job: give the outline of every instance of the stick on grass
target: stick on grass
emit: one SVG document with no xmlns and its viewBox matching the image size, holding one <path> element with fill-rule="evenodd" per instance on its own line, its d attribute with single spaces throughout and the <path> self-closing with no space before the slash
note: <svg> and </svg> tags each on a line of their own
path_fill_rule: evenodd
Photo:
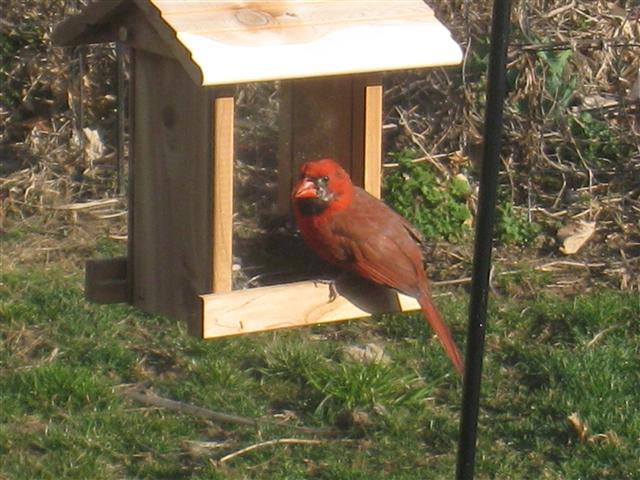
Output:
<svg viewBox="0 0 640 480">
<path fill-rule="evenodd" d="M 328 428 L 317 428 L 291 425 L 286 423 L 272 421 L 270 420 L 253 418 L 218 412 L 205 408 L 179 401 L 173 400 L 159 396 L 154 391 L 139 384 L 121 385 L 119 388 L 126 397 L 144 404 L 155 406 L 178 412 L 185 413 L 223 423 L 232 423 L 242 425 L 258 427 L 262 425 L 266 425 L 284 427 L 303 433 L 318 435 L 331 435 L 335 434 L 335 430 Z"/>
<path fill-rule="evenodd" d="M 228 454 L 219 459 L 216 463 L 218 464 L 222 464 L 239 456 L 257 449 L 274 445 L 288 445 L 292 444 L 315 445 L 326 443 L 327 440 L 308 439 L 290 438 L 283 438 L 281 439 L 275 439 L 266 441 L 251 445 Z"/>
</svg>

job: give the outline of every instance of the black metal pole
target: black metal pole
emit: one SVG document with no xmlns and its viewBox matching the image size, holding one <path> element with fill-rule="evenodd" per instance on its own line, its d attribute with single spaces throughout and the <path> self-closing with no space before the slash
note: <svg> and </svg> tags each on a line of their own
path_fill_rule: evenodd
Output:
<svg viewBox="0 0 640 480">
<path fill-rule="evenodd" d="M 484 133 L 484 143 L 476 224 L 476 235 L 470 304 L 469 311 L 469 324 L 460 429 L 456 478 L 460 480 L 471 480 L 474 476 L 477 432 L 482 368 L 487 312 L 492 243 L 494 226 L 503 119 L 503 108 L 506 86 L 506 58 L 510 17 L 510 0 L 494 0 L 491 37 L 491 47 L 489 63 Z"/>
</svg>

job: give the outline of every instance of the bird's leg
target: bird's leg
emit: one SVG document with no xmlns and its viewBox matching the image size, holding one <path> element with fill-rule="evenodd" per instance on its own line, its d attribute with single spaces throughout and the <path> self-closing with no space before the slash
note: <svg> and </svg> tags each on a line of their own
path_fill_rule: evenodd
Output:
<svg viewBox="0 0 640 480">
<path fill-rule="evenodd" d="M 335 281 L 333 281 L 329 283 L 329 302 L 327 303 L 332 303 L 337 297 L 337 291 L 335 285 Z"/>
<path fill-rule="evenodd" d="M 312 281 L 316 287 L 320 284 L 328 285 L 329 289 L 329 299 L 328 303 L 332 303 L 338 297 L 336 286 L 336 279 L 316 279 Z"/>
</svg>

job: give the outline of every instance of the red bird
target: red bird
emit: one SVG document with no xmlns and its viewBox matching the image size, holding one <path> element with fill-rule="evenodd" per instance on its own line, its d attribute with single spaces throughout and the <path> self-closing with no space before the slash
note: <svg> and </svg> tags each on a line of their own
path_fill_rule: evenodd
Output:
<svg viewBox="0 0 640 480">
<path fill-rule="evenodd" d="M 427 276 L 424 268 L 420 234 L 414 226 L 382 202 L 353 184 L 347 172 L 333 159 L 322 159 L 306 163 L 301 167 L 299 179 L 292 192 L 293 209 L 299 229 L 306 244 L 323 259 L 340 268 L 357 274 L 375 283 L 392 288 L 417 299 L 427 320 L 435 331 L 450 359 L 459 373 L 463 374 L 463 362 L 449 330 L 443 321 L 431 299 Z"/>
</svg>

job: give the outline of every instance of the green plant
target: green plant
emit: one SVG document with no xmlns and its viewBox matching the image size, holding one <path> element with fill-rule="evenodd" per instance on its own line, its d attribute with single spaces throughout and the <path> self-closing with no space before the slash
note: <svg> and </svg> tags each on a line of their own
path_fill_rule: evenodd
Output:
<svg viewBox="0 0 640 480">
<path fill-rule="evenodd" d="M 559 50 L 557 51 L 541 51 L 537 53 L 537 57 L 542 61 L 542 71 L 539 73 L 544 74 L 544 93 L 546 98 L 542 101 L 543 114 L 562 114 L 569 105 L 573 98 L 575 92 L 577 81 L 577 76 L 568 77 L 567 70 L 571 58 L 574 53 L 570 50 Z"/>
<path fill-rule="evenodd" d="M 508 201 L 497 206 L 496 236 L 501 243 L 509 245 L 528 245 L 540 232 L 540 225 L 529 221 L 525 214 L 513 210 L 513 205 Z"/>
<path fill-rule="evenodd" d="M 569 132 L 573 138 L 574 142 L 566 142 L 560 152 L 562 158 L 573 163 L 584 162 L 591 167 L 601 167 L 608 162 L 618 163 L 629 160 L 634 147 L 621 139 L 626 138 L 618 132 L 607 122 L 597 119 L 587 112 L 583 112 L 578 115 L 569 118 Z"/>
<path fill-rule="evenodd" d="M 386 174 L 384 178 L 384 198 L 390 205 L 422 231 L 429 238 L 444 238 L 448 240 L 459 240 L 469 232 L 468 221 L 472 217 L 466 202 L 470 192 L 470 188 L 466 182 L 457 178 L 452 178 L 444 180 L 439 179 L 430 165 L 413 161 L 417 156 L 416 152 L 411 150 L 405 150 L 391 156 L 400 165 Z"/>
<path fill-rule="evenodd" d="M 126 246 L 123 242 L 119 242 L 107 237 L 99 238 L 96 244 L 96 250 L 98 255 L 102 257 L 113 257 L 121 255 L 126 255 Z"/>
<path fill-rule="evenodd" d="M 24 62 L 22 56 L 27 52 L 34 52 L 42 49 L 42 41 L 43 33 L 42 26 L 26 19 L 25 21 L 19 24 L 18 28 L 12 29 L 6 32 L 0 32 L 0 82 L 3 86 L 0 96 L 0 105 L 7 109 L 12 109 L 19 105 L 22 100 L 21 89 L 26 81 L 26 74 L 23 79 L 17 81 L 15 71 L 23 68 L 20 62 Z"/>
</svg>

